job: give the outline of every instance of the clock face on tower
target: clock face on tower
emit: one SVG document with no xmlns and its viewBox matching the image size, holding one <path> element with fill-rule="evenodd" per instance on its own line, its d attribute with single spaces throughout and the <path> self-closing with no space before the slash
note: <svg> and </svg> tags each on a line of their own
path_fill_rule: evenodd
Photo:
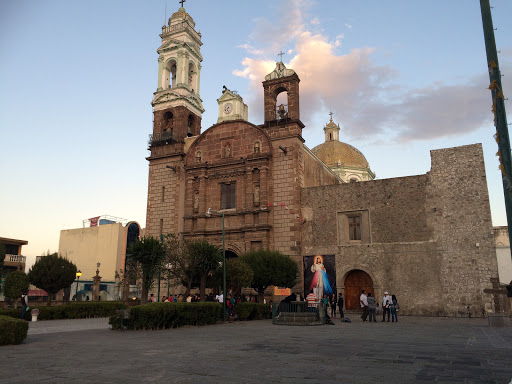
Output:
<svg viewBox="0 0 512 384">
<path fill-rule="evenodd" d="M 226 103 L 224 106 L 224 113 L 226 114 L 230 114 L 232 111 L 232 107 L 233 107 L 231 103 Z"/>
</svg>

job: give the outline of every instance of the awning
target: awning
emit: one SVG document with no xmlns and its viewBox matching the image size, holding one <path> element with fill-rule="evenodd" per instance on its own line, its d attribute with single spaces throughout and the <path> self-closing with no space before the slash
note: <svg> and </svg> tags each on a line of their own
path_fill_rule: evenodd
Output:
<svg viewBox="0 0 512 384">
<path fill-rule="evenodd" d="M 28 296 L 48 296 L 48 293 L 45 291 L 41 289 L 32 289 L 30 290 L 29 291 Z"/>
</svg>

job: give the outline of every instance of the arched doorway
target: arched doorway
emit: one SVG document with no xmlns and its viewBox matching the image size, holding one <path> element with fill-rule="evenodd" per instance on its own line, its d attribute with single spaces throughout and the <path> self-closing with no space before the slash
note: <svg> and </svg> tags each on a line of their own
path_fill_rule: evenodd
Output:
<svg viewBox="0 0 512 384">
<path fill-rule="evenodd" d="M 345 307 L 347 310 L 356 309 L 361 309 L 360 305 L 359 298 L 363 289 L 368 293 L 371 292 L 374 296 L 373 282 L 370 276 L 365 272 L 361 270 L 352 270 L 346 276 L 344 285 L 345 289 Z"/>
<path fill-rule="evenodd" d="M 230 250 L 226 250 L 225 253 L 225 255 L 226 259 L 237 258 L 238 256 L 235 252 Z"/>
</svg>

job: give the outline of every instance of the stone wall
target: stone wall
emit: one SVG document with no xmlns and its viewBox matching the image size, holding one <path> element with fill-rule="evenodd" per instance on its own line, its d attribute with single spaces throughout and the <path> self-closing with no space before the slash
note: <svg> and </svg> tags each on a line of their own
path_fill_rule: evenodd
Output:
<svg viewBox="0 0 512 384">
<path fill-rule="evenodd" d="M 468 146 L 432 151 L 432 170 L 426 175 L 389 179 L 303 189 L 301 197 L 302 203 L 302 213 L 306 221 L 302 229 L 302 255 L 336 254 L 337 289 L 343 291 L 345 276 L 352 270 L 364 270 L 373 280 L 375 294 L 380 299 L 386 290 L 398 297 L 402 313 L 424 315 L 452 315 L 465 314 L 467 305 L 471 304 L 473 313 L 479 312 L 482 306 L 489 303 L 491 299 L 483 290 L 491 287 L 489 279 L 497 274 L 496 260 L 492 244 L 490 212 L 481 145 Z M 370 240 L 340 241 L 338 230 L 346 212 L 359 212 L 368 211 L 368 223 L 362 222 L 362 226 L 369 225 Z"/>
</svg>

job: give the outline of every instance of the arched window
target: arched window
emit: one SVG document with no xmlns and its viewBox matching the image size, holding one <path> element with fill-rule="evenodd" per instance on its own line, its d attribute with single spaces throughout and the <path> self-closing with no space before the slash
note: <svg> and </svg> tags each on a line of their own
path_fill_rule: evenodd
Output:
<svg viewBox="0 0 512 384">
<path fill-rule="evenodd" d="M 173 133 L 173 116 L 172 112 L 168 111 L 163 115 L 162 122 L 162 130 L 163 134 L 164 132 L 172 137 Z"/>
<path fill-rule="evenodd" d="M 253 152 L 256 153 L 260 153 L 261 145 L 262 144 L 258 141 L 255 141 L 254 143 Z"/>
<path fill-rule="evenodd" d="M 202 159 L 202 153 L 199 149 L 197 152 L 196 150 L 196 163 L 201 163 Z"/>
<path fill-rule="evenodd" d="M 188 88 L 194 93 L 196 93 L 196 88 L 197 74 L 194 63 L 190 62 L 188 68 Z"/>
<path fill-rule="evenodd" d="M 176 86 L 176 82 L 177 64 L 175 60 L 171 58 L 166 64 L 164 69 L 164 73 L 165 77 L 164 82 L 165 82 L 164 89 L 166 88 L 168 89 L 173 88 Z"/>
<path fill-rule="evenodd" d="M 357 178 L 353 177 L 349 179 L 350 183 L 355 183 L 359 181 Z"/>
<path fill-rule="evenodd" d="M 187 137 L 189 137 L 193 136 L 192 130 L 193 122 L 194 124 L 194 119 L 193 115 L 190 114 L 188 117 L 187 130 Z"/>
<path fill-rule="evenodd" d="M 332 141 L 332 133 L 329 133 L 329 140 Z"/>
<path fill-rule="evenodd" d="M 288 93 L 285 88 L 281 88 L 276 91 L 276 119 L 284 119 L 288 117 Z"/>
</svg>

